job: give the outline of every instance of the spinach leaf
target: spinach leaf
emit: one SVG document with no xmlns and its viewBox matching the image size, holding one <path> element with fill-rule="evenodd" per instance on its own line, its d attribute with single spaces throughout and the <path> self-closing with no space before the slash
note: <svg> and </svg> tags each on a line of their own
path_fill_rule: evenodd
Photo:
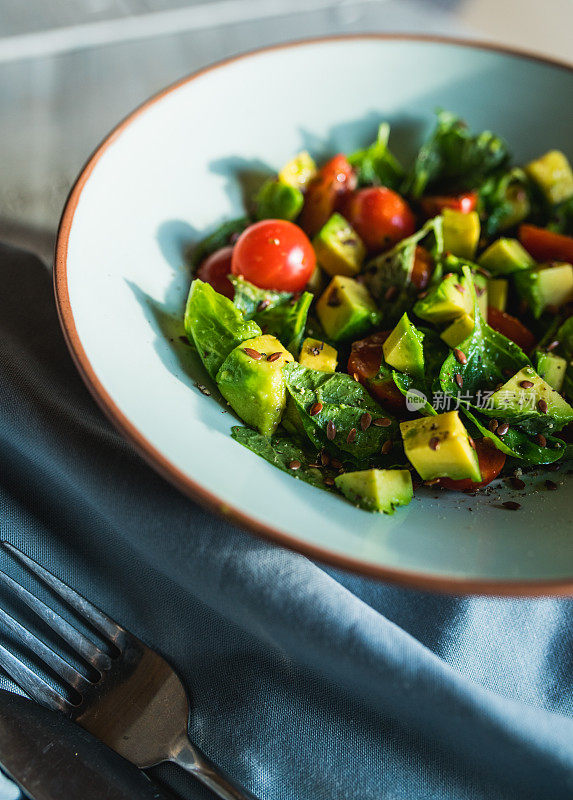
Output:
<svg viewBox="0 0 573 800">
<path fill-rule="evenodd" d="M 448 355 L 441 368 L 439 378 L 442 391 L 448 396 L 457 396 L 461 389 L 456 381 L 456 375 L 461 375 L 463 388 L 462 401 L 479 408 L 487 398 L 485 390 L 491 390 L 499 383 L 505 383 L 509 374 L 513 375 L 523 367 L 530 364 L 529 359 L 517 345 L 485 323 L 479 310 L 469 267 L 462 267 L 473 297 L 475 326 L 472 334 L 455 349 L 464 354 L 467 360 L 465 364 L 459 363 L 453 351 Z"/>
<path fill-rule="evenodd" d="M 435 388 L 439 390 L 439 386 L 435 386 L 437 376 L 448 354 L 448 348 L 435 330 L 424 327 L 417 328 L 424 334 L 423 345 L 424 367 L 424 377 L 420 380 L 394 370 L 392 374 L 394 382 L 402 394 L 409 399 L 412 405 L 416 404 L 418 413 L 429 416 L 438 414 L 432 403 Z M 412 396 L 412 392 L 419 397 L 419 405 Z M 426 398 L 425 403 L 422 397 Z"/>
<path fill-rule="evenodd" d="M 548 218 L 544 221 L 549 229 L 557 233 L 573 236 L 573 196 L 571 198 L 552 208 Z"/>
<path fill-rule="evenodd" d="M 415 259 L 416 247 L 427 238 L 431 240 L 430 245 L 435 257 L 439 257 L 443 250 L 442 217 L 438 216 L 428 222 L 413 235 L 402 240 L 391 250 L 378 256 L 366 265 L 365 274 L 365 282 L 372 296 L 378 301 L 384 322 L 390 324 L 397 321 L 404 313 L 410 310 L 417 297 L 418 289 L 410 282 Z"/>
<path fill-rule="evenodd" d="M 191 265 L 193 270 L 208 256 L 217 250 L 228 245 L 231 239 L 234 234 L 239 234 L 251 223 L 248 217 L 243 217 L 222 223 L 218 228 L 193 247 L 191 253 Z"/>
<path fill-rule="evenodd" d="M 305 329 L 308 312 L 313 299 L 312 293 L 305 292 L 298 296 L 292 293 L 261 289 L 257 287 L 240 277 L 230 277 L 235 289 L 234 303 L 243 313 L 246 319 L 254 319 L 260 326 L 263 332 L 276 336 L 293 355 L 297 358 Z"/>
<path fill-rule="evenodd" d="M 261 335 L 261 328 L 253 321 L 246 321 L 241 313 L 228 298 L 217 293 L 209 284 L 197 279 L 192 282 L 185 310 L 184 327 L 188 337 L 194 344 L 210 376 L 215 377 L 221 365 L 231 351 L 243 341 Z"/>
<path fill-rule="evenodd" d="M 498 171 L 486 179 L 479 189 L 479 208 L 482 219 L 482 232 L 488 237 L 492 237 L 523 220 L 529 213 L 531 205 L 528 179 L 521 168 L 513 168 L 509 170 Z"/>
<path fill-rule="evenodd" d="M 348 156 L 348 160 L 357 172 L 359 186 L 370 185 L 386 186 L 393 189 L 398 189 L 404 176 L 404 169 L 388 148 L 388 141 L 391 127 L 386 123 L 382 123 L 379 127 L 376 141 L 366 149 L 359 150 Z"/>
<path fill-rule="evenodd" d="M 490 131 L 472 135 L 463 121 L 449 111 L 439 111 L 436 128 L 419 152 L 415 162 L 405 181 L 402 192 L 416 198 L 421 197 L 426 191 L 449 194 L 477 188 L 488 174 L 506 164 L 510 158 L 505 142 Z"/>
<path fill-rule="evenodd" d="M 563 458 L 566 452 L 565 443 L 561 440 L 552 436 L 546 436 L 547 446 L 543 447 L 533 439 L 531 435 L 515 427 L 510 428 L 503 438 L 490 431 L 488 427 L 475 415 L 462 405 L 461 409 L 480 434 L 493 442 L 497 449 L 509 456 L 522 460 L 531 465 L 540 465 L 553 463 Z"/>
<path fill-rule="evenodd" d="M 362 385 L 344 373 L 326 373 L 310 369 L 296 363 L 288 363 L 283 369 L 287 390 L 295 402 L 308 437 L 317 448 L 325 447 L 330 451 L 346 454 L 356 461 L 362 461 L 380 454 L 382 445 L 389 440 L 401 442 L 397 422 L 370 397 Z M 373 424 L 374 419 L 391 418 L 391 426 L 381 427 Z M 311 416 L 310 409 L 319 406 L 318 412 Z M 334 435 L 330 439 L 326 431 L 333 430 Z M 367 415 L 371 417 L 368 425 L 362 424 L 369 419 Z"/>
<path fill-rule="evenodd" d="M 335 488 L 324 483 L 324 478 L 329 476 L 327 472 L 323 473 L 319 468 L 308 466 L 316 460 L 309 448 L 305 448 L 292 439 L 284 436 L 274 435 L 269 438 L 247 427 L 236 426 L 232 427 L 232 438 L 239 443 L 289 475 L 324 490 L 336 493 Z M 301 464 L 300 468 L 294 470 L 289 466 L 293 461 L 297 461 Z"/>
</svg>

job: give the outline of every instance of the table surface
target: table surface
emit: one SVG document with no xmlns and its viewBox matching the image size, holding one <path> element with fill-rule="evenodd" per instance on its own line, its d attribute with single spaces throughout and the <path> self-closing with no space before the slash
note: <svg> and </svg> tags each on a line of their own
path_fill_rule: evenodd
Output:
<svg viewBox="0 0 573 800">
<path fill-rule="evenodd" d="M 310 36 L 367 31 L 394 31 L 445 34 L 478 38 L 524 47 L 570 61 L 570 33 L 573 16 L 572 0 L 503 0 L 328 0 L 83 0 L 72 3 L 67 0 L 0 0 L 0 129 L 3 133 L 0 160 L 0 239 L 26 245 L 50 261 L 54 235 L 65 198 L 74 179 L 90 152 L 117 121 L 151 94 L 180 77 L 227 56 L 264 45 Z"/>
</svg>

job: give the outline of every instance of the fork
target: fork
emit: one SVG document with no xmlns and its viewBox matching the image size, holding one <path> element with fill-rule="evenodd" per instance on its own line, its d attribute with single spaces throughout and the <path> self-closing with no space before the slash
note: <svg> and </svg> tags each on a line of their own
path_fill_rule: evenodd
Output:
<svg viewBox="0 0 573 800">
<path fill-rule="evenodd" d="M 0 666 L 27 694 L 40 703 L 69 717 L 139 768 L 145 769 L 166 761 L 172 761 L 193 775 L 222 800 L 256 800 L 252 794 L 231 781 L 188 738 L 189 700 L 180 678 L 162 657 L 64 583 L 8 542 L 1 545 L 42 581 L 113 647 L 114 655 L 110 655 L 15 580 L 0 570 L 0 580 L 67 644 L 84 661 L 94 669 L 99 677 L 95 680 L 89 679 L 0 607 L 0 622 L 80 697 L 74 704 L 0 643 Z"/>
</svg>

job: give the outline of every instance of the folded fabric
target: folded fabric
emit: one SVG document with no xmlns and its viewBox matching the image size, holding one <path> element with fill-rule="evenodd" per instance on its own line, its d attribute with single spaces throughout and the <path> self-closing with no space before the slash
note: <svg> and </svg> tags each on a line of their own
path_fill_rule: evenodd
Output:
<svg viewBox="0 0 573 800">
<path fill-rule="evenodd" d="M 181 674 L 193 699 L 190 735 L 213 760 L 263 800 L 445 800 L 573 798 L 573 615 L 570 599 L 515 600 L 440 596 L 400 589 L 324 567 L 239 530 L 181 495 L 145 464 L 104 419 L 77 374 L 59 330 L 48 270 L 31 255 L 0 245 L 0 523 L 2 537 L 11 540 L 161 652 Z M 186 798 L 208 798 L 207 791 L 169 765 L 154 772 Z M 13 568 L 2 556 L 2 568 Z"/>
</svg>

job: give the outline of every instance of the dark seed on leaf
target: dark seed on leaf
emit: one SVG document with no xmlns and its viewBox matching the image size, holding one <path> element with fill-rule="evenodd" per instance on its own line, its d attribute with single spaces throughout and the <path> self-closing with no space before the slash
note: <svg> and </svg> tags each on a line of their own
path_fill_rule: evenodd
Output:
<svg viewBox="0 0 573 800">
<path fill-rule="evenodd" d="M 387 427 L 391 426 L 392 422 L 391 419 L 387 418 L 378 418 L 373 421 L 374 425 L 378 427 Z"/>
<path fill-rule="evenodd" d="M 506 422 L 498 426 L 497 431 L 496 429 L 496 434 L 501 437 L 508 433 L 509 428 L 509 424 Z"/>
<path fill-rule="evenodd" d="M 335 482 L 333 478 L 331 477 L 325 477 L 324 480 L 324 484 L 328 486 L 334 486 L 335 484 Z"/>
<path fill-rule="evenodd" d="M 301 462 L 297 460 L 294 460 L 289 463 L 289 468 L 292 470 L 298 470 L 301 466 Z"/>
<path fill-rule="evenodd" d="M 370 413 L 366 412 L 361 416 L 360 423 L 361 427 L 363 431 L 366 431 L 370 426 L 372 421 L 372 417 Z"/>
<path fill-rule="evenodd" d="M 328 453 L 324 450 L 323 450 L 320 455 L 320 459 L 322 466 L 327 467 L 330 463 L 330 457 Z"/>
<path fill-rule="evenodd" d="M 393 445 L 393 441 L 391 440 L 386 440 L 388 441 L 384 442 L 381 448 L 381 453 L 385 455 L 389 453 L 392 449 Z"/>
<path fill-rule="evenodd" d="M 314 416 L 318 414 L 322 409 L 323 405 L 320 401 L 313 403 L 310 408 L 309 411 L 310 416 Z"/>
<path fill-rule="evenodd" d="M 544 399 L 540 399 L 537 404 L 538 409 L 541 413 L 546 414 L 548 409 L 548 407 L 547 403 Z"/>
<path fill-rule="evenodd" d="M 327 439 L 331 441 L 334 440 L 336 433 L 336 428 L 335 423 L 331 420 L 329 420 L 327 424 L 326 435 L 327 435 Z"/>
<path fill-rule="evenodd" d="M 489 424 L 488 427 L 491 432 L 495 433 L 499 425 L 498 421 L 496 419 L 492 419 Z"/>
<path fill-rule="evenodd" d="M 462 388 L 463 384 L 463 376 L 459 373 L 458 372 L 455 376 L 455 380 L 459 388 Z"/>
<path fill-rule="evenodd" d="M 503 507 L 509 510 L 517 510 L 521 508 L 521 504 L 517 502 L 513 501 L 506 501 L 502 503 Z"/>
<path fill-rule="evenodd" d="M 347 436 L 347 443 L 351 444 L 355 442 L 357 434 L 357 432 L 356 428 L 352 428 L 349 432 Z"/>
<path fill-rule="evenodd" d="M 542 434 L 538 432 L 535 437 L 536 442 L 542 447 L 546 447 L 547 443 L 546 437 Z"/>
<path fill-rule="evenodd" d="M 343 464 L 339 459 L 335 458 L 331 458 L 330 460 L 330 464 L 333 469 L 337 469 L 339 470 L 343 468 Z"/>
<path fill-rule="evenodd" d="M 459 349 L 455 348 L 453 352 L 456 359 L 459 363 L 463 365 L 467 364 L 468 359 L 466 355 Z"/>
</svg>

